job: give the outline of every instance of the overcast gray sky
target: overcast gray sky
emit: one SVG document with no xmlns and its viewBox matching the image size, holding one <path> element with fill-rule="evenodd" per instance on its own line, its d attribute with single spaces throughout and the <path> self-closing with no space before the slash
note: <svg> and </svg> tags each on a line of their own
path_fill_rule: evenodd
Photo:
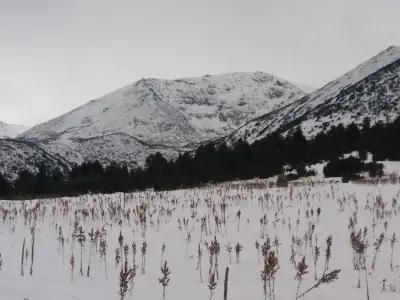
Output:
<svg viewBox="0 0 400 300">
<path fill-rule="evenodd" d="M 400 45 L 400 0 L 196 0 L 145 0 L 141 1 L 77 0 L 0 0 L 0 120 L 11 123 L 19 123 L 31 125 L 48 120 L 90 100 L 144 77 L 174 78 L 239 71 L 264 71 L 297 82 L 318 87 L 354 67 L 359 63 L 391 45 Z"/>
</svg>

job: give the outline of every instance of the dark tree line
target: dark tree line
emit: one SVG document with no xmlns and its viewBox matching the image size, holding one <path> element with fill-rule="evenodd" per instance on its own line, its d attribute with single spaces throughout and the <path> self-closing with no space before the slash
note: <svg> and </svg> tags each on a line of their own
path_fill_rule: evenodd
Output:
<svg viewBox="0 0 400 300">
<path fill-rule="evenodd" d="M 37 175 L 26 171 L 21 172 L 15 182 L 11 183 L 0 174 L 0 198 L 7 198 L 74 195 L 90 192 L 94 193 L 125 192 L 150 188 L 159 189 L 168 189 L 198 186 L 204 184 L 240 179 L 267 178 L 282 173 L 284 165 L 288 165 L 297 171 L 298 176 L 308 176 L 305 165 L 325 161 L 336 161 L 341 155 L 358 150 L 364 157 L 367 151 L 372 153 L 374 160 L 400 160 L 400 117 L 393 122 L 388 124 L 379 123 L 371 127 L 369 120 L 365 119 L 363 125 L 359 127 L 353 123 L 346 127 L 342 125 L 331 128 L 328 132 L 318 134 L 310 140 L 306 139 L 300 130 L 286 136 L 275 133 L 251 144 L 240 141 L 232 147 L 228 147 L 224 144 L 209 143 L 201 146 L 193 154 L 187 153 L 181 154 L 175 161 L 168 161 L 159 153 L 149 156 L 143 169 L 130 170 L 125 166 L 111 165 L 105 168 L 98 162 L 89 162 L 75 167 L 66 175 L 57 170 L 47 170 L 44 166 L 40 166 Z"/>
<path fill-rule="evenodd" d="M 360 173 L 368 173 L 370 177 L 375 177 L 383 175 L 383 164 L 374 162 L 365 162 L 362 157 L 358 158 L 350 156 L 350 157 L 343 159 L 336 159 L 329 161 L 326 165 L 323 170 L 325 177 L 342 177 L 343 182 L 347 182 L 350 180 L 362 178 L 361 177 Z"/>
</svg>

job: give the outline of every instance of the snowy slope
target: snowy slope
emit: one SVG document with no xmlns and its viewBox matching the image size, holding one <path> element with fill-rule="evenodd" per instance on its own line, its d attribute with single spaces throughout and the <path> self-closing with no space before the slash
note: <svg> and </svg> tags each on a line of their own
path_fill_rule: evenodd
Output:
<svg viewBox="0 0 400 300">
<path fill-rule="evenodd" d="M 302 82 L 292 81 L 291 81 L 294 85 L 298 87 L 307 94 L 310 94 L 318 89 L 317 87 L 301 83 Z"/>
<path fill-rule="evenodd" d="M 275 131 L 286 132 L 295 128 L 301 126 L 305 135 L 309 137 L 338 123 L 348 124 L 352 122 L 361 123 L 365 117 L 371 117 L 372 124 L 378 121 L 391 121 L 400 114 L 400 47 L 390 47 L 346 74 L 307 96 L 284 107 L 255 119 L 249 122 L 231 134 L 226 140 L 231 143 L 240 139 L 244 139 L 251 143 Z"/>
<path fill-rule="evenodd" d="M 61 171 L 65 171 L 71 168 L 71 164 L 63 159 L 60 155 L 48 153 L 40 144 L 31 142 L 14 139 L 0 139 L 0 173 L 11 179 L 15 179 L 20 172 L 27 170 L 31 172 L 37 172 L 40 164 L 43 164 L 50 170 L 57 168 Z"/>
<path fill-rule="evenodd" d="M 64 115 L 34 127 L 20 136 L 21 139 L 38 142 L 49 152 L 59 154 L 72 163 L 80 163 L 87 160 L 97 159 L 103 162 L 114 161 L 135 166 L 143 164 L 145 157 L 158 150 L 168 157 L 174 157 L 178 152 L 195 149 L 200 142 L 224 136 L 251 119 L 284 106 L 306 95 L 299 88 L 286 81 L 262 72 L 254 73 L 235 73 L 212 76 L 208 75 L 198 78 L 187 78 L 175 80 L 143 79 L 90 102 Z"/>
<path fill-rule="evenodd" d="M 8 124 L 1 121 L 0 122 L 0 138 L 14 138 L 26 131 L 29 127 L 22 125 Z"/>
</svg>

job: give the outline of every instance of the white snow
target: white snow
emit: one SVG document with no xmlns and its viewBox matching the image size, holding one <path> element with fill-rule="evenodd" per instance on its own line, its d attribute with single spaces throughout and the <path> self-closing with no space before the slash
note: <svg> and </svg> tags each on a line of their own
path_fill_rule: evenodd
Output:
<svg viewBox="0 0 400 300">
<path fill-rule="evenodd" d="M 384 170 L 385 174 L 393 174 L 397 176 L 399 176 L 400 174 L 400 162 L 396 161 L 381 161 L 378 163 L 382 163 L 384 166 Z"/>
<path fill-rule="evenodd" d="M 219 265 L 219 276 L 213 299 L 222 299 L 224 270 L 226 266 L 230 266 L 228 300 L 263 299 L 261 275 L 262 266 L 259 262 L 255 244 L 256 240 L 262 245 L 268 235 L 272 244 L 276 236 L 279 240 L 279 247 L 272 246 L 278 253 L 279 265 L 275 285 L 276 299 L 295 299 L 297 284 L 294 267 L 290 261 L 292 238 L 300 244 L 294 245 L 296 263 L 305 255 L 309 270 L 299 290 L 304 291 L 313 285 L 314 269 L 312 247 L 305 245 L 304 236 L 312 224 L 316 225 L 312 240 L 314 245 L 317 237 L 321 253 L 317 266 L 317 275 L 322 276 L 327 239 L 330 234 L 333 238 L 332 255 L 328 270 L 341 269 L 338 280 L 330 284 L 324 284 L 303 297 L 310 300 L 324 299 L 335 300 L 343 299 L 360 300 L 366 299 L 365 281 L 362 276 L 361 288 L 356 288 L 358 273 L 353 267 L 348 225 L 351 217 L 357 216 L 356 228 L 368 228 L 367 238 L 369 242 L 367 264 L 371 299 L 399 299 L 400 283 L 400 265 L 399 243 L 394 244 L 394 270 L 390 271 L 390 240 L 392 233 L 399 235 L 400 215 L 400 187 L 398 183 L 360 184 L 345 184 L 317 179 L 297 182 L 287 188 L 271 188 L 271 181 L 257 180 L 242 182 L 234 182 L 201 188 L 166 192 L 145 192 L 129 194 L 97 195 L 87 195 L 75 198 L 23 201 L 0 201 L 0 250 L 2 261 L 0 276 L 1 299 L 12 300 L 28 299 L 33 300 L 109 300 L 118 299 L 120 264 L 115 264 L 115 251 L 119 246 L 118 236 L 121 230 L 125 243 L 129 246 L 135 241 L 137 248 L 136 261 L 139 266 L 132 290 L 124 299 L 162 299 L 162 290 L 159 283 L 162 243 L 166 244 L 165 258 L 171 271 L 170 282 L 166 290 L 166 299 L 177 300 L 198 300 L 209 299 L 208 278 L 209 257 L 205 244 L 216 237 L 220 244 Z M 86 276 L 90 253 L 90 242 L 87 234 L 92 229 L 106 229 L 108 279 L 106 279 L 104 260 L 100 258 L 98 240 L 92 251 L 90 278 Z M 83 244 L 82 258 L 84 275 L 80 276 L 80 243 L 71 241 L 75 221 L 85 230 L 86 240 Z M 373 243 L 383 231 L 385 238 L 377 257 L 375 271 L 371 267 L 374 250 Z M 225 247 L 229 242 L 234 248 L 238 241 L 244 246 L 237 264 L 234 249 L 231 264 Z M 144 240 L 148 243 L 145 274 L 140 271 L 141 253 L 140 248 Z M 136 208 L 140 204 L 146 205 L 147 209 L 145 225 L 140 224 Z M 221 208 L 222 202 L 226 203 L 226 225 L 216 228 L 215 218 L 223 219 Z M 199 243 L 202 251 L 202 283 L 197 269 L 197 251 Z M 32 227 L 35 233 L 33 275 L 30 276 Z M 24 276 L 21 275 L 21 251 L 24 238 L 28 254 L 23 267 Z M 201 220 L 205 216 L 207 231 L 201 234 Z M 72 282 L 70 259 L 73 253 L 75 260 Z M 132 266 L 133 257 L 131 247 L 128 253 L 128 264 Z M 267 223 L 264 228 L 259 221 L 265 214 Z M 59 231 L 64 239 L 64 247 L 60 246 Z M 382 279 L 386 279 L 386 291 L 382 290 Z M 317 216 L 317 210 L 320 206 L 322 215 Z M 240 209 L 240 222 L 236 215 Z"/>
</svg>

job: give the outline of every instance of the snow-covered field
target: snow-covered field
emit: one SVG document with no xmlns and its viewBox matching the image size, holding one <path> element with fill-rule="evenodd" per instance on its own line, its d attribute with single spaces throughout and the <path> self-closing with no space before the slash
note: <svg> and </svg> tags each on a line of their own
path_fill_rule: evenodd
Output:
<svg viewBox="0 0 400 300">
<path fill-rule="evenodd" d="M 128 283 L 125 299 L 162 299 L 161 273 L 160 266 L 165 260 L 171 272 L 165 298 L 176 300 L 197 300 L 210 298 L 209 279 L 210 253 L 208 248 L 215 237 L 219 245 L 219 253 L 214 257 L 212 270 L 217 284 L 211 299 L 223 299 L 225 269 L 229 265 L 228 300 L 264 299 L 263 284 L 260 274 L 264 267 L 262 247 L 267 240 L 278 259 L 278 268 L 275 275 L 275 299 L 296 299 L 297 283 L 295 266 L 304 258 L 308 267 L 300 285 L 299 295 L 313 286 L 324 273 L 327 238 L 332 235 L 331 255 L 325 275 L 336 269 L 341 270 L 335 282 L 322 284 L 305 295 L 303 299 L 366 299 L 365 271 L 360 269 L 361 287 L 357 288 L 359 272 L 353 267 L 353 251 L 350 240 L 350 218 L 355 230 L 367 228 L 366 239 L 368 243 L 366 262 L 370 299 L 400 299 L 400 244 L 393 242 L 393 271 L 390 266 L 393 234 L 400 235 L 400 185 L 392 183 L 366 184 L 302 181 L 286 188 L 273 188 L 266 180 L 222 184 L 205 188 L 156 193 L 152 191 L 131 194 L 93 195 L 71 198 L 12 202 L 0 201 L 0 248 L 1 258 L 0 283 L 0 299 L 11 300 L 120 299 L 120 272 L 126 260 L 128 269 L 136 265 L 136 274 Z M 320 255 L 314 268 L 315 246 L 320 247 Z M 243 248 L 237 261 L 235 248 L 238 242 Z M 384 236 L 381 247 L 375 244 L 382 232 Z M 380 248 L 376 253 L 375 271 L 372 267 L 376 248 Z M 143 242 L 147 243 L 146 252 L 142 252 Z M 199 247 L 202 253 L 199 268 Z M 132 246 L 134 242 L 136 246 L 135 256 Z M 228 244 L 232 247 L 230 258 Z M 215 269 L 215 257 L 219 266 Z"/>
</svg>

